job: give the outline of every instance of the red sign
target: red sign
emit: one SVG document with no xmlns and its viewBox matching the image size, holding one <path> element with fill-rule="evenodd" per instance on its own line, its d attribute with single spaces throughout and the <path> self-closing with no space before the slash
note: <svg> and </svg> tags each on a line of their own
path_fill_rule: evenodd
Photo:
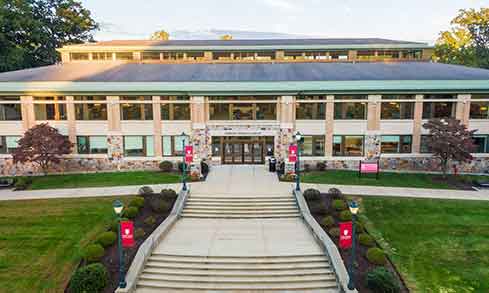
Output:
<svg viewBox="0 0 489 293">
<path fill-rule="evenodd" d="M 296 161 L 297 163 L 297 152 L 298 150 L 297 145 L 290 145 L 289 148 L 289 162 L 295 163 Z"/>
<path fill-rule="evenodd" d="M 360 164 L 360 172 L 363 173 L 377 173 L 378 171 L 378 163 L 374 163 L 362 162 Z"/>
<path fill-rule="evenodd" d="M 134 226 L 132 221 L 121 221 L 120 225 L 120 229 L 122 244 L 123 247 L 128 248 L 133 247 L 135 243 L 134 238 Z"/>
<path fill-rule="evenodd" d="M 345 249 L 349 249 L 352 245 L 352 222 L 343 222 L 345 223 L 340 223 L 340 236 L 339 240 L 340 248 Z"/>
<path fill-rule="evenodd" d="M 193 160 L 193 146 L 185 146 L 185 162 L 187 163 L 191 163 Z"/>
</svg>

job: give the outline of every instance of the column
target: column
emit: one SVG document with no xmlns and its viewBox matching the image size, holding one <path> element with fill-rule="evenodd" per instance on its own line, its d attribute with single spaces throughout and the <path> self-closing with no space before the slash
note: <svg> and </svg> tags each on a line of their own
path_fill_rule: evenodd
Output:
<svg viewBox="0 0 489 293">
<path fill-rule="evenodd" d="M 280 99 L 280 129 L 278 137 L 275 138 L 275 155 L 279 161 L 287 159 L 287 155 L 288 147 L 292 141 L 293 132 L 295 127 L 295 97 L 291 96 L 282 96 Z"/>
<path fill-rule="evenodd" d="M 412 153 L 417 154 L 421 153 L 420 152 L 421 134 L 422 124 L 423 102 L 423 95 L 416 95 L 415 102 L 413 122 Z"/>
<path fill-rule="evenodd" d="M 351 61 L 356 61 L 357 57 L 357 51 L 355 50 L 349 50 L 348 53 L 348 60 Z"/>
<path fill-rule="evenodd" d="M 24 132 L 36 125 L 34 106 L 33 102 L 34 100 L 32 96 L 22 96 L 20 97 L 21 105 L 22 123 Z"/>
<path fill-rule="evenodd" d="M 121 125 L 121 117 L 119 100 L 119 96 L 107 96 L 107 105 L 108 127 L 108 137 L 107 135 L 108 143 L 108 152 L 109 158 L 116 159 L 121 159 L 123 155 L 123 141 Z"/>
<path fill-rule="evenodd" d="M 285 55 L 283 50 L 276 50 L 275 53 L 275 59 L 278 60 L 283 60 L 285 59 Z"/>
<path fill-rule="evenodd" d="M 205 51 L 204 54 L 204 58 L 206 61 L 210 61 L 213 60 L 213 52 L 211 51 Z"/>
<path fill-rule="evenodd" d="M 461 94 L 457 96 L 456 113 L 456 119 L 460 120 L 461 122 L 467 126 L 468 126 L 470 113 L 470 103 L 471 95 L 469 94 Z"/>
<path fill-rule="evenodd" d="M 325 155 L 328 159 L 329 158 L 333 156 L 333 147 L 334 125 L 334 96 L 332 95 L 328 95 L 327 98 L 326 106 L 325 121 L 326 125 L 325 126 Z"/>
<path fill-rule="evenodd" d="M 68 135 L 70 142 L 76 145 L 76 122 L 74 98 L 73 96 L 66 96 L 66 105 L 67 115 L 68 131 Z M 77 149 L 75 146 L 72 151 L 73 153 L 77 153 Z"/>
<path fill-rule="evenodd" d="M 160 100 L 161 100 L 160 96 L 154 96 L 152 97 L 153 105 L 153 129 L 154 145 L 154 149 L 155 157 L 162 157 L 162 140 L 161 136 L 162 132 L 161 117 L 161 107 Z"/>
<path fill-rule="evenodd" d="M 367 116 L 367 132 L 365 136 L 365 156 L 369 159 L 376 158 L 380 157 L 381 149 L 380 123 L 380 115 L 381 101 L 382 95 L 368 95 Z"/>
<path fill-rule="evenodd" d="M 194 162 L 196 165 L 196 170 L 200 170 L 200 161 L 204 159 L 207 160 L 211 160 L 211 138 L 207 132 L 206 123 L 207 121 L 206 116 L 205 97 L 201 96 L 191 96 L 190 99 L 191 121 L 192 132 L 191 135 L 191 142 L 193 146 L 194 150 Z"/>
</svg>

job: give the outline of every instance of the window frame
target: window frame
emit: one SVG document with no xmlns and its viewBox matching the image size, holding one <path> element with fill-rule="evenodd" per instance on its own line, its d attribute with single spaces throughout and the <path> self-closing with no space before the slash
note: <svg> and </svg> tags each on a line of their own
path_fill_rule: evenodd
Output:
<svg viewBox="0 0 489 293">
<path fill-rule="evenodd" d="M 412 143 L 413 139 L 412 135 L 392 135 L 385 134 L 381 135 L 381 141 L 380 146 L 381 150 L 381 154 L 411 154 L 412 152 Z M 385 152 L 383 149 L 383 145 L 384 143 L 383 138 L 385 137 L 398 137 L 397 144 L 397 151 L 395 152 Z M 409 138 L 409 151 L 405 151 L 404 152 L 403 147 L 405 144 L 404 138 Z"/>
<path fill-rule="evenodd" d="M 85 135 L 81 136 L 76 136 L 76 147 L 78 154 L 87 155 L 91 155 L 108 154 L 108 145 L 107 136 L 97 135 Z M 92 152 L 91 143 L 91 138 L 93 138 L 94 137 L 104 137 L 106 142 L 106 147 L 105 152 Z M 82 150 L 81 152 L 80 143 L 80 138 L 82 138 L 86 139 L 86 144 L 85 146 L 87 150 L 86 152 Z"/>
<path fill-rule="evenodd" d="M 333 139 L 332 150 L 333 148 L 332 156 L 335 157 L 364 157 L 365 155 L 365 135 L 333 135 Z M 361 138 L 361 143 L 362 141 L 361 148 L 361 154 L 357 155 L 346 154 L 344 149 L 345 147 L 345 142 L 347 137 L 350 137 Z M 339 155 L 335 153 L 335 148 L 334 150 L 335 144 L 335 137 L 341 137 L 340 151 Z"/>
</svg>

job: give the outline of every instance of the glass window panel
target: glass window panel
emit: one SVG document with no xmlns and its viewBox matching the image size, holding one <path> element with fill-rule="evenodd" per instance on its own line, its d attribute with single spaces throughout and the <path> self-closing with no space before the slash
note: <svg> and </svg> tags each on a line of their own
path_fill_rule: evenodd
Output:
<svg viewBox="0 0 489 293">
<path fill-rule="evenodd" d="M 354 102 L 342 102 L 340 103 L 335 103 L 334 108 L 334 119 L 341 120 L 362 120 L 366 119 L 366 103 Z"/>
<path fill-rule="evenodd" d="M 325 103 L 298 103 L 296 107 L 296 119 L 303 120 L 321 120 L 325 119 Z"/>
<path fill-rule="evenodd" d="M 96 52 L 92 53 L 92 60 L 112 60 L 113 57 L 111 52 Z"/>
<path fill-rule="evenodd" d="M 471 102 L 470 105 L 470 119 L 489 119 L 489 102 Z"/>
<path fill-rule="evenodd" d="M 124 139 L 124 148 L 125 156 L 144 156 L 144 143 L 143 141 L 144 137 L 142 136 L 125 136 Z"/>
<path fill-rule="evenodd" d="M 304 140 L 302 144 L 302 150 L 301 154 L 304 156 L 313 156 L 313 137 L 311 136 L 303 136 Z"/>
<path fill-rule="evenodd" d="M 364 136 L 334 136 L 333 141 L 333 156 L 363 156 L 363 146 Z"/>
<path fill-rule="evenodd" d="M 256 120 L 276 120 L 276 104 L 256 104 Z"/>
<path fill-rule="evenodd" d="M 220 156 L 221 154 L 221 137 L 212 137 L 212 155 L 215 156 Z"/>
<path fill-rule="evenodd" d="M 19 104 L 0 104 L 0 121 L 17 121 L 22 120 L 21 109 L 21 105 Z"/>
<path fill-rule="evenodd" d="M 455 109 L 456 111 L 455 103 L 451 102 L 427 102 L 423 103 L 423 112 L 422 119 L 444 118 L 455 117 Z"/>
<path fill-rule="evenodd" d="M 400 151 L 400 136 L 382 136 L 381 139 L 381 152 L 384 153 L 399 153 Z"/>
<path fill-rule="evenodd" d="M 179 156 L 183 155 L 184 146 L 188 145 L 189 143 L 189 137 L 187 136 L 174 136 L 174 154 L 175 156 Z"/>
<path fill-rule="evenodd" d="M 75 112 L 76 120 L 107 120 L 107 104 L 103 103 L 84 103 L 82 104 L 75 104 Z M 75 100 L 80 101 L 105 101 L 105 97 L 80 96 L 76 97 L 75 96 Z"/>
<path fill-rule="evenodd" d="M 174 120 L 190 120 L 190 104 L 174 104 L 170 106 L 173 106 L 173 116 Z"/>
<path fill-rule="evenodd" d="M 89 145 L 89 141 L 87 136 L 78 136 L 77 139 L 77 150 L 79 154 L 89 154 L 90 152 Z"/>
<path fill-rule="evenodd" d="M 67 120 L 66 113 L 66 104 L 62 103 L 56 103 L 48 104 L 50 103 L 44 104 L 34 104 L 34 109 L 36 120 Z M 66 99 L 63 97 L 36 97 L 34 101 L 54 101 L 58 102 L 63 101 Z"/>
<path fill-rule="evenodd" d="M 209 105 L 210 115 L 210 119 L 213 120 L 230 120 L 230 104 L 211 104 Z"/>
<path fill-rule="evenodd" d="M 145 137 L 146 149 L 146 154 L 144 154 L 148 157 L 150 157 L 154 156 L 154 137 L 152 136 L 147 136 Z"/>
<path fill-rule="evenodd" d="M 108 148 L 107 139 L 105 136 L 91 136 L 90 138 L 89 136 L 90 149 L 90 153 L 95 154 L 103 154 L 108 152 Z"/>
<path fill-rule="evenodd" d="M 77 61 L 82 61 L 89 60 L 89 53 L 78 53 L 74 52 L 76 53 L 70 53 L 70 60 Z"/>
<path fill-rule="evenodd" d="M 162 138 L 163 156 L 172 156 L 172 137 L 170 136 L 163 136 Z"/>
<path fill-rule="evenodd" d="M 476 147 L 476 150 L 473 152 L 476 153 L 486 153 L 488 152 L 487 141 L 488 137 L 484 135 L 485 136 L 475 136 L 473 137 L 473 141 Z"/>
<path fill-rule="evenodd" d="M 160 60 L 160 52 L 141 52 L 142 60 Z"/>
<path fill-rule="evenodd" d="M 18 147 L 18 141 L 20 138 L 20 136 L 6 136 L 6 145 L 8 149 L 14 149 Z"/>
<path fill-rule="evenodd" d="M 115 53 L 116 57 L 116 60 L 133 60 L 134 57 L 132 52 L 117 52 Z"/>
<path fill-rule="evenodd" d="M 231 104 L 232 110 L 232 120 L 253 120 L 253 104 L 243 104 L 239 103 L 241 104 Z"/>
<path fill-rule="evenodd" d="M 421 136 L 420 145 L 420 152 L 423 153 L 431 153 L 431 149 L 428 139 L 429 141 L 429 135 L 423 135 Z"/>
<path fill-rule="evenodd" d="M 414 103 L 406 102 L 385 102 L 381 104 L 381 118 L 386 120 L 391 119 L 413 119 L 414 115 Z"/>
<path fill-rule="evenodd" d="M 4 140 L 6 140 L 5 136 L 0 136 L 0 154 L 6 154 L 7 152 L 6 141 Z"/>
<path fill-rule="evenodd" d="M 130 103 L 130 101 L 149 101 L 153 98 L 149 96 L 142 96 L 138 97 L 122 97 L 121 100 L 126 101 L 121 104 L 121 112 L 122 120 L 152 120 L 153 118 L 152 104 L 148 103 Z"/>
</svg>

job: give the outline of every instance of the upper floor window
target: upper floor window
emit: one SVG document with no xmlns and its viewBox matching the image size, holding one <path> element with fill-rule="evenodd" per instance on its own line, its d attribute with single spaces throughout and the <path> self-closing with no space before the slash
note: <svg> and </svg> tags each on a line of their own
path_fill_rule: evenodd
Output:
<svg viewBox="0 0 489 293">
<path fill-rule="evenodd" d="M 153 136 L 124 136 L 124 155 L 128 157 L 150 157 L 154 156 L 154 140 Z"/>
<path fill-rule="evenodd" d="M 186 55 L 186 60 L 192 60 L 196 61 L 203 60 L 205 56 L 204 52 L 187 52 Z"/>
<path fill-rule="evenodd" d="M 210 118 L 212 120 L 276 120 L 276 102 L 267 103 L 268 100 L 277 100 L 277 97 L 211 97 L 209 106 Z M 257 103 L 254 101 L 261 101 L 261 103 Z M 223 101 L 221 102 L 213 102 L 211 101 Z M 225 102 L 229 99 L 229 103 Z"/>
<path fill-rule="evenodd" d="M 77 136 L 77 149 L 79 154 L 106 154 L 108 151 L 107 137 L 105 136 Z"/>
<path fill-rule="evenodd" d="M 389 120 L 390 119 L 413 119 L 414 115 L 414 102 L 398 102 L 392 100 L 410 100 L 414 99 L 414 95 L 385 95 L 387 96 L 382 96 L 382 100 L 383 99 L 392 101 L 386 102 L 381 102 L 381 119 Z"/>
<path fill-rule="evenodd" d="M 189 145 L 190 141 L 189 137 L 187 136 L 162 136 L 162 146 L 163 156 L 182 156 L 184 151 L 184 146 Z"/>
<path fill-rule="evenodd" d="M 420 152 L 423 153 L 430 153 L 432 152 L 431 148 L 430 139 L 430 135 L 421 135 L 420 144 Z"/>
<path fill-rule="evenodd" d="M 116 52 L 115 55 L 116 60 L 133 60 L 134 58 L 134 56 L 132 52 Z"/>
<path fill-rule="evenodd" d="M 485 102 L 481 101 L 475 101 L 470 103 L 470 119 L 489 119 L 489 101 Z"/>
<path fill-rule="evenodd" d="M 111 52 L 93 52 L 92 55 L 92 60 L 112 60 L 113 58 L 113 53 Z"/>
<path fill-rule="evenodd" d="M 384 153 L 411 153 L 412 141 L 412 136 L 410 135 L 385 135 L 381 136 L 381 152 Z"/>
<path fill-rule="evenodd" d="M 161 55 L 160 52 L 142 52 L 141 55 L 141 59 L 144 60 L 159 60 L 161 59 Z"/>
<path fill-rule="evenodd" d="M 79 104 L 75 104 L 75 112 L 76 120 L 107 120 L 107 104 L 103 103 L 106 99 L 105 97 L 95 96 L 74 96 L 75 101 L 84 101 L 87 103 Z"/>
<path fill-rule="evenodd" d="M 185 56 L 183 52 L 172 52 L 166 51 L 168 52 L 162 52 L 162 59 L 165 60 L 180 60 L 184 59 Z"/>
<path fill-rule="evenodd" d="M 21 108 L 21 104 L 17 103 L 7 104 L 2 104 L 4 103 L 0 104 L 0 121 L 15 121 L 22 120 Z M 13 102 L 17 102 L 21 101 L 19 97 L 0 97 L 0 102 L 7 102 L 11 101 Z"/>
<path fill-rule="evenodd" d="M 145 101 L 152 101 L 152 96 L 126 96 L 121 98 L 122 102 L 121 103 L 121 114 L 122 120 L 152 120 L 153 116 L 152 103 L 145 103 Z"/>
<path fill-rule="evenodd" d="M 70 60 L 75 61 L 84 61 L 89 60 L 89 53 L 83 53 L 74 52 L 70 53 Z"/>
<path fill-rule="evenodd" d="M 420 50 L 403 50 L 402 53 L 403 58 L 406 59 L 421 59 L 422 57 L 422 51 Z"/>
<path fill-rule="evenodd" d="M 339 120 L 362 120 L 366 119 L 367 115 L 367 111 L 366 102 L 335 102 L 334 107 L 334 119 Z M 369 98 L 365 95 L 336 95 L 334 100 L 365 100 Z"/>
<path fill-rule="evenodd" d="M 297 96 L 296 113 L 296 119 L 301 120 L 321 120 L 325 119 L 325 113 L 326 105 L 323 101 L 327 98 L 324 96 Z M 315 100 L 318 103 L 314 103 Z M 307 102 L 300 102 L 305 101 Z"/>
<path fill-rule="evenodd" d="M 36 120 L 66 120 L 67 118 L 66 110 L 65 97 L 59 97 L 35 97 L 34 100 L 35 103 L 34 108 Z"/>
<path fill-rule="evenodd" d="M 18 136 L 0 136 L 0 154 L 9 154 L 13 153 L 18 146 L 18 140 L 22 137 Z"/>
<path fill-rule="evenodd" d="M 455 95 L 425 95 L 424 98 L 426 100 L 434 100 L 429 102 L 425 101 L 423 104 L 423 113 L 422 118 L 425 119 L 442 118 L 455 117 L 455 110 L 456 112 L 455 102 L 445 101 L 448 100 L 455 99 Z M 444 101 L 435 101 L 437 100 L 446 100 Z"/>
<path fill-rule="evenodd" d="M 189 120 L 191 119 L 190 115 L 190 111 L 189 96 L 162 96 L 161 98 L 162 102 L 161 107 L 161 120 Z M 165 104 L 164 101 L 183 101 L 186 103 L 169 103 Z"/>
<path fill-rule="evenodd" d="M 363 156 L 364 150 L 364 136 L 346 135 L 343 136 L 339 135 L 335 135 L 333 138 L 333 156 Z"/>
<path fill-rule="evenodd" d="M 325 137 L 323 136 L 306 136 L 308 135 L 304 136 L 304 141 L 301 145 L 302 149 L 301 150 L 301 155 L 306 156 L 324 156 L 325 152 Z"/>
</svg>

